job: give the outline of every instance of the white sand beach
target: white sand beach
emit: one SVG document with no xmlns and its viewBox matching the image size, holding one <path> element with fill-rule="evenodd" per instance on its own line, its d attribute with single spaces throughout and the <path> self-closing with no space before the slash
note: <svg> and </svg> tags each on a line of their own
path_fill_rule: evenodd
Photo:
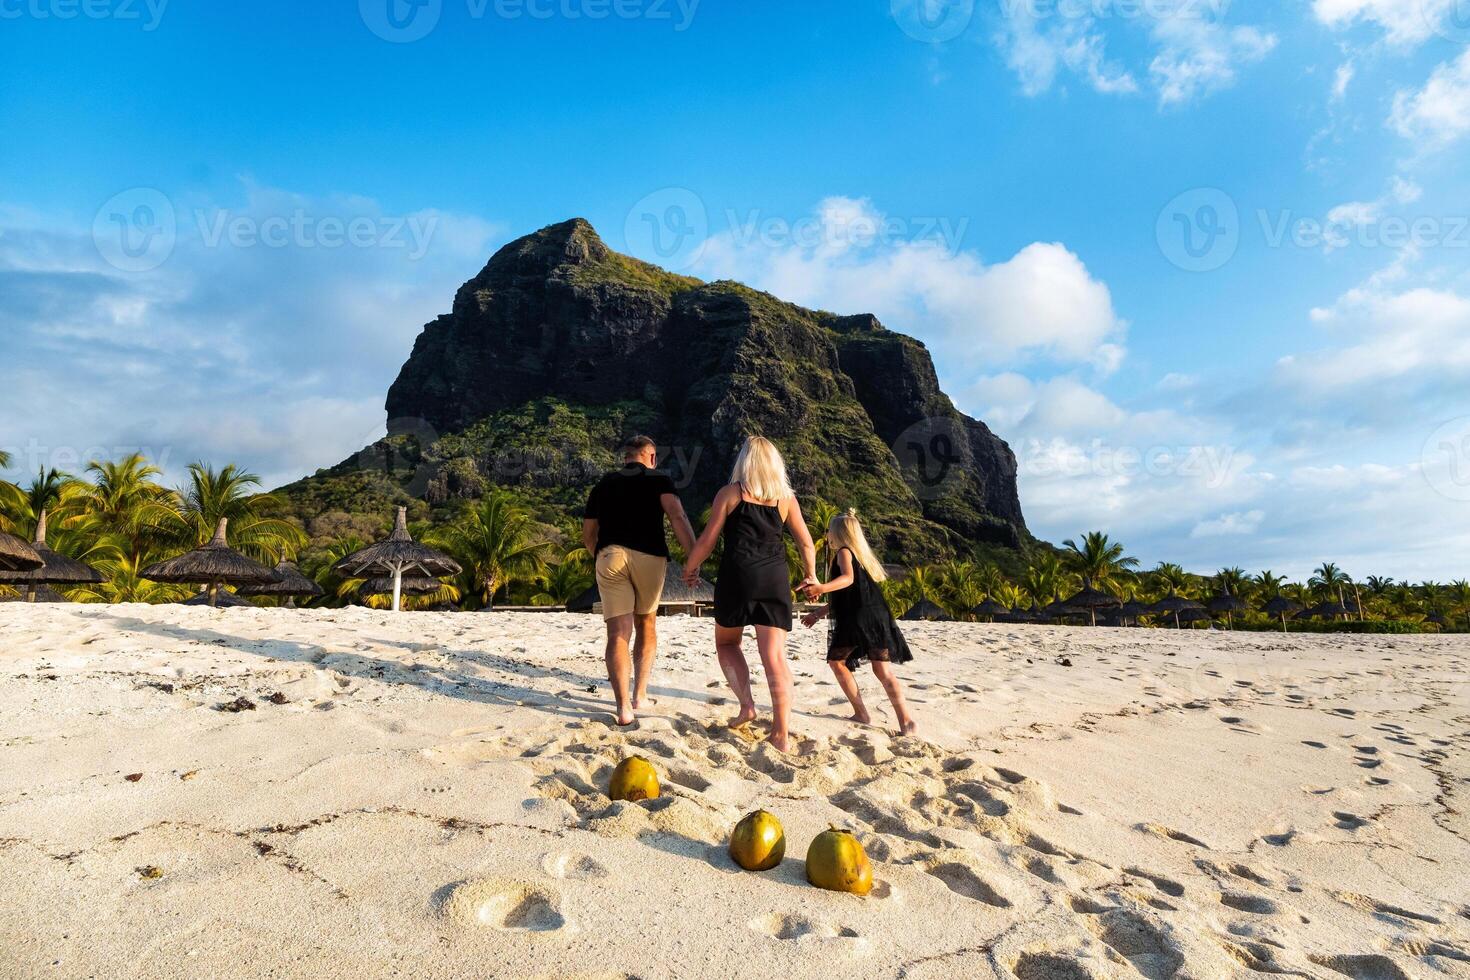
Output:
<svg viewBox="0 0 1470 980">
<path fill-rule="evenodd" d="M 560 614 L 398 614 L 356 609 L 311 611 L 0 605 L 0 973 L 8 977 L 318 976 L 1211 978 L 1276 974 L 1331 978 L 1470 977 L 1470 639 L 917 624 L 907 627 L 918 661 L 903 670 L 923 738 L 893 739 L 891 713 L 870 673 L 860 677 L 880 728 L 854 728 L 823 661 L 824 628 L 794 634 L 797 750 L 788 758 L 720 723 L 732 710 L 712 652 L 710 621 L 663 619 L 655 704 L 633 731 L 611 728 L 598 618 Z M 878 885 L 867 899 L 818 891 L 803 880 L 805 844 L 830 822 L 854 829 L 874 859 Z M 724 853 L 724 837 L 742 814 L 762 806 L 780 816 L 789 839 L 788 861 L 765 875 L 740 872 Z M 666 795 L 644 804 L 611 803 L 602 793 L 613 764 L 636 750 L 660 766 Z"/>
</svg>

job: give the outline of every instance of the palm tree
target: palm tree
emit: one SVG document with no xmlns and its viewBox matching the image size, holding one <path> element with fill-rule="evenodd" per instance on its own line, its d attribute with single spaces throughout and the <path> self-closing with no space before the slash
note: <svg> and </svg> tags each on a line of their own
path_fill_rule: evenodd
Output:
<svg viewBox="0 0 1470 980">
<path fill-rule="evenodd" d="M 577 556 L 586 554 L 585 549 L 579 548 L 568 552 L 541 577 L 542 590 L 531 596 L 531 604 L 541 606 L 564 606 L 590 588 L 594 577 L 586 560 Z"/>
<path fill-rule="evenodd" d="M 1192 590 L 1190 577 L 1180 565 L 1172 563 L 1162 563 L 1149 573 L 1152 588 L 1156 591 L 1162 593 L 1161 597 L 1183 596 L 1187 598 Z"/>
<path fill-rule="evenodd" d="M 1264 570 L 1252 579 L 1256 589 L 1257 599 L 1268 601 L 1282 595 L 1282 590 L 1285 584 L 1285 579 L 1268 570 Z"/>
<path fill-rule="evenodd" d="M 969 616 L 971 610 L 983 600 L 985 593 L 978 569 L 972 563 L 964 561 L 949 561 L 938 567 L 937 572 L 939 581 L 936 591 L 940 600 L 939 604 L 958 620 Z"/>
<path fill-rule="evenodd" d="M 804 513 L 809 532 L 816 547 L 819 577 L 825 578 L 826 569 L 830 566 L 831 557 L 827 552 L 828 548 L 827 533 L 831 520 L 841 512 L 839 508 L 819 497 L 812 500 Z M 796 573 L 801 573 L 799 555 Z"/>
<path fill-rule="evenodd" d="M 1343 588 L 1351 584 L 1350 578 L 1333 563 L 1325 562 L 1314 571 L 1307 584 L 1315 592 L 1322 601 L 1343 603 Z"/>
<path fill-rule="evenodd" d="M 1080 545 L 1070 539 L 1063 542 L 1065 550 L 1063 565 L 1067 570 L 1082 577 L 1084 585 L 1107 591 L 1111 582 L 1139 565 L 1138 559 L 1126 555 L 1122 544 L 1113 542 L 1104 532 L 1090 532 L 1084 535 Z"/>
<path fill-rule="evenodd" d="M 1470 625 L 1470 581 L 1462 579 L 1452 582 L 1448 589 L 1449 598 L 1457 610 L 1466 617 L 1467 625 Z"/>
<path fill-rule="evenodd" d="M 303 532 L 289 521 L 266 516 L 268 509 L 281 503 L 274 495 L 254 492 L 260 485 L 260 478 L 231 463 L 218 470 L 202 462 L 189 464 L 189 484 L 179 491 L 180 507 L 176 526 L 182 545 L 193 548 L 207 543 L 221 519 L 229 519 L 231 542 L 238 550 L 253 557 L 274 562 L 285 552 L 295 553 L 306 546 L 307 540 Z"/>
<path fill-rule="evenodd" d="M 162 539 L 162 528 L 177 521 L 177 498 L 152 479 L 162 472 L 147 462 L 141 454 L 134 454 L 119 461 L 91 461 L 86 469 L 92 478 L 67 505 L 77 511 L 80 525 L 99 535 L 111 535 L 116 541 L 124 542 L 123 549 L 130 562 L 140 568 L 150 563 L 139 560 Z"/>
<path fill-rule="evenodd" d="M 538 576 L 546 569 L 552 545 L 543 528 L 521 506 L 513 495 L 503 490 L 494 490 L 470 506 L 459 519 L 433 536 L 438 545 L 455 557 L 463 567 L 470 591 L 477 595 L 485 608 L 491 608 L 496 592 L 513 578 Z"/>
<path fill-rule="evenodd" d="M 1027 569 L 1021 583 L 1022 588 L 1029 594 L 1034 602 L 1044 606 L 1057 601 L 1062 593 L 1069 585 L 1069 577 L 1060 560 L 1053 553 L 1047 553 L 1038 557 Z"/>
<path fill-rule="evenodd" d="M 191 591 L 188 586 L 161 584 L 142 578 L 141 571 L 163 555 L 145 553 L 139 559 L 123 553 L 114 558 L 96 562 L 95 566 L 105 577 L 105 583 L 81 587 L 69 594 L 74 601 L 109 603 L 160 603 L 175 602 L 187 597 Z"/>
</svg>

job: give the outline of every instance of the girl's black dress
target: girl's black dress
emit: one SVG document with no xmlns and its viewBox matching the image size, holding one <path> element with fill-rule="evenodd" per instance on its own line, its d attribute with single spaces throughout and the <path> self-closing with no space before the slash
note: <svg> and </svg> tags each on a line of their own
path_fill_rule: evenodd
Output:
<svg viewBox="0 0 1470 980">
<path fill-rule="evenodd" d="M 855 668 L 865 660 L 899 664 L 911 661 L 913 657 L 880 589 L 849 549 L 842 549 L 850 554 L 854 580 L 851 586 L 829 594 L 829 640 L 828 661 L 844 660 L 849 668 Z M 840 566 L 834 557 L 828 579 L 841 575 Z"/>
<path fill-rule="evenodd" d="M 790 631 L 792 627 L 792 592 L 784 539 L 784 524 L 778 507 L 755 504 L 741 500 L 727 518 L 723 529 L 724 549 L 715 587 L 715 619 L 721 627 L 768 626 Z"/>
</svg>

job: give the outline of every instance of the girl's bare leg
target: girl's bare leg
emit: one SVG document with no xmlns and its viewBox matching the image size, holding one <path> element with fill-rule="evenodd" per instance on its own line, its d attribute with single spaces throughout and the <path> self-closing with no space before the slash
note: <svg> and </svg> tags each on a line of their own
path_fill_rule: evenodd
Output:
<svg viewBox="0 0 1470 980">
<path fill-rule="evenodd" d="M 785 752 L 789 749 L 789 720 L 792 691 L 792 681 L 785 652 L 787 631 L 774 627 L 756 626 L 757 641 L 772 700 L 773 720 L 769 741 L 778 751 Z"/>
<path fill-rule="evenodd" d="M 885 690 L 895 711 L 901 734 L 910 735 L 916 732 L 917 726 L 907 707 L 900 683 L 889 662 L 874 660 L 872 665 L 875 675 Z"/>
<path fill-rule="evenodd" d="M 830 660 L 828 664 L 832 671 L 837 682 L 854 709 L 854 713 L 851 720 L 860 724 L 871 724 L 871 717 L 864 704 L 854 675 L 843 660 Z M 847 651 L 835 651 L 841 653 Z"/>
<path fill-rule="evenodd" d="M 715 639 L 719 665 L 740 706 L 739 714 L 729 722 L 732 728 L 752 722 L 756 716 L 748 667 L 741 648 L 743 630 L 717 626 Z"/>
</svg>

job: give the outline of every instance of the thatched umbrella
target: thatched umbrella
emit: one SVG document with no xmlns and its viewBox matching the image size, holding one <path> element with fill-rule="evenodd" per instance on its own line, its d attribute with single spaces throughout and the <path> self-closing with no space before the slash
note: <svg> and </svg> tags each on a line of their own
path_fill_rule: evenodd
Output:
<svg viewBox="0 0 1470 980">
<path fill-rule="evenodd" d="M 900 618 L 905 621 L 953 622 L 952 617 L 943 609 L 925 597 L 914 605 Z"/>
<path fill-rule="evenodd" d="M 1425 617 L 1425 621 L 1434 625 L 1442 632 L 1449 624 L 1447 617 L 1441 611 L 1433 610 Z"/>
<path fill-rule="evenodd" d="M 1149 611 L 1152 615 L 1172 616 L 1175 622 L 1176 629 L 1181 628 L 1181 613 L 1197 611 L 1203 611 L 1204 607 L 1194 600 L 1176 595 L 1171 595 L 1150 606 Z"/>
<path fill-rule="evenodd" d="M 0 583 L 16 586 L 25 586 L 25 597 L 28 602 L 36 600 L 38 587 L 48 585 L 76 586 L 102 583 L 104 579 L 102 575 L 88 565 L 57 552 L 47 546 L 47 512 L 43 509 L 40 513 L 32 547 L 44 562 L 42 567 L 22 572 L 14 571 L 0 572 Z"/>
<path fill-rule="evenodd" d="M 421 597 L 436 594 L 443 588 L 444 583 L 437 579 L 424 576 L 407 576 L 396 580 L 388 576 L 379 576 L 367 580 L 358 590 L 360 596 L 390 595 L 395 593 L 395 583 L 399 596 Z"/>
<path fill-rule="evenodd" d="M 1118 611 L 1118 616 L 1125 624 L 1131 621 L 1136 624 L 1138 619 L 1147 613 L 1148 607 L 1135 601 L 1130 601 L 1122 605 Z"/>
<path fill-rule="evenodd" d="M 325 592 L 318 584 L 301 573 L 295 562 L 282 559 L 274 568 L 275 581 L 259 585 L 243 586 L 238 590 L 240 595 L 252 597 L 283 597 L 287 599 L 287 608 L 294 608 L 296 597 L 309 598 L 323 596 Z"/>
<path fill-rule="evenodd" d="M 1196 606 L 1195 608 L 1183 609 L 1176 614 L 1178 622 L 1192 625 L 1198 622 L 1211 620 L 1211 616 L 1209 612 L 1201 606 Z"/>
<path fill-rule="evenodd" d="M 177 603 L 186 606 L 209 606 L 217 608 L 254 608 L 252 604 L 247 601 L 238 594 L 226 588 L 220 588 L 213 596 L 207 591 L 203 591 L 187 600 Z"/>
<path fill-rule="evenodd" d="M 0 570 L 11 571 L 27 571 L 42 567 L 45 561 L 32 547 L 19 538 L 0 531 Z"/>
<path fill-rule="evenodd" d="M 150 566 L 142 571 L 141 577 L 155 582 L 206 585 L 210 607 L 217 606 L 221 586 L 263 584 L 273 581 L 275 576 L 270 569 L 227 546 L 227 518 L 221 518 L 212 541 L 202 547 L 168 560 Z"/>
<path fill-rule="evenodd" d="M 0 597 L 0 602 L 65 603 L 69 601 L 65 596 L 46 585 L 35 586 L 26 596 Z"/>
<path fill-rule="evenodd" d="M 1289 632 L 1287 617 L 1295 614 L 1302 609 L 1301 604 L 1285 596 L 1279 595 L 1272 599 L 1263 606 L 1263 611 L 1270 615 L 1279 617 L 1283 628 L 1283 632 Z"/>
<path fill-rule="evenodd" d="M 1233 614 L 1248 611 L 1249 607 L 1245 602 L 1227 591 L 1209 600 L 1207 607 L 1209 613 L 1217 617 L 1222 614 L 1226 617 L 1229 628 L 1233 631 Z"/>
<path fill-rule="evenodd" d="M 978 617 L 986 617 L 992 624 L 998 617 L 1007 616 L 1012 613 L 1008 608 L 988 596 L 985 601 L 973 608 L 970 612 Z"/>
<path fill-rule="evenodd" d="M 1123 604 L 1120 599 L 1092 587 L 1090 581 L 1085 581 L 1082 590 L 1064 602 L 1064 606 L 1084 611 L 1091 616 L 1091 625 L 1097 626 L 1097 610 L 1117 608 Z"/>
<path fill-rule="evenodd" d="M 460 574 L 461 566 L 451 558 L 431 548 L 413 541 L 407 529 L 406 507 L 398 507 L 393 531 L 388 538 L 348 556 L 335 564 L 334 570 L 345 577 L 391 576 L 394 581 L 392 611 L 400 611 L 401 585 L 405 575 L 432 578 Z"/>
<path fill-rule="evenodd" d="M 1345 605 L 1335 602 L 1329 602 L 1317 607 L 1318 616 L 1334 621 L 1344 619 L 1350 615 L 1350 611 Z"/>
</svg>

